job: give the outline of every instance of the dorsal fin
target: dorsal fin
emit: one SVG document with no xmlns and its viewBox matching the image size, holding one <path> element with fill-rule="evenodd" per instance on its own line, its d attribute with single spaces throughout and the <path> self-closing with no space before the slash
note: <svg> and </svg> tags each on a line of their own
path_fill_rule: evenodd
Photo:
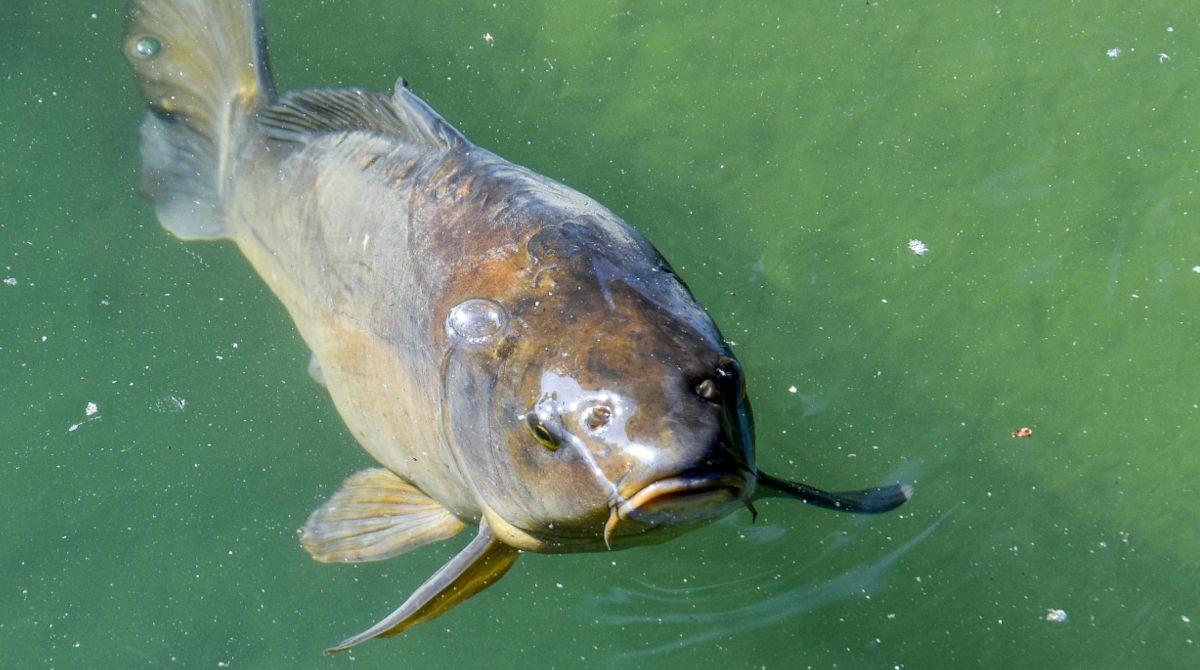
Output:
<svg viewBox="0 0 1200 670">
<path fill-rule="evenodd" d="M 304 142 L 314 135 L 357 130 L 387 134 L 407 143 L 434 149 L 442 149 L 466 142 L 465 138 L 429 106 L 408 90 L 400 78 L 392 95 L 359 89 L 317 89 L 288 92 L 258 114 L 259 122 L 269 138 L 286 142 Z"/>
</svg>

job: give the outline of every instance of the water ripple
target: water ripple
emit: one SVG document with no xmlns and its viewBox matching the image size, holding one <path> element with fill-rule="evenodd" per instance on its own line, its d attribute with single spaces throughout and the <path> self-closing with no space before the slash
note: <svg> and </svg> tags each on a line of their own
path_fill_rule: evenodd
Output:
<svg viewBox="0 0 1200 670">
<path fill-rule="evenodd" d="M 926 539 L 957 508 L 953 507 L 904 544 L 876 560 L 853 567 L 832 578 L 818 584 L 803 584 L 749 604 L 735 605 L 733 601 L 744 601 L 747 584 L 760 584 L 774 580 L 776 570 L 723 582 L 688 587 L 664 587 L 635 580 L 636 588 L 614 587 L 606 594 L 589 599 L 589 608 L 600 613 L 595 617 L 600 624 L 617 626 L 651 624 L 657 627 L 674 624 L 690 627 L 669 642 L 619 653 L 612 665 L 623 665 L 623 661 L 675 651 L 713 639 L 769 625 L 841 600 L 857 596 L 882 584 L 888 571 L 904 555 Z M 843 536 L 840 541 L 833 543 L 792 574 L 799 575 L 823 563 L 850 541 L 849 536 Z"/>
</svg>

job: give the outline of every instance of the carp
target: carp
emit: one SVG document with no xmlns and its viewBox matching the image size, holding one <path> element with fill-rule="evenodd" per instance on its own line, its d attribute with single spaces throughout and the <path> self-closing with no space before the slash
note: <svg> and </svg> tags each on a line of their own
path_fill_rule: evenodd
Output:
<svg viewBox="0 0 1200 670">
<path fill-rule="evenodd" d="M 343 650 L 374 637 L 394 635 L 436 617 L 498 580 L 524 552 L 558 553 L 611 550 L 662 542 L 769 496 L 788 496 L 825 508 L 864 513 L 888 511 L 910 499 L 911 487 L 898 484 L 836 494 L 770 476 L 755 466 L 753 418 L 742 367 L 714 323 L 667 261 L 642 235 L 593 199 L 474 145 L 399 81 L 391 94 L 351 88 L 278 92 L 273 83 L 258 2 L 249 0 L 132 0 L 123 45 L 148 109 L 141 127 L 142 187 L 163 226 L 183 240 L 232 240 L 285 307 L 312 353 L 311 373 L 326 389 L 351 433 L 381 466 L 354 474 L 304 523 L 299 541 L 320 562 L 384 560 L 474 527 L 474 538 L 385 619 L 329 649 Z"/>
</svg>

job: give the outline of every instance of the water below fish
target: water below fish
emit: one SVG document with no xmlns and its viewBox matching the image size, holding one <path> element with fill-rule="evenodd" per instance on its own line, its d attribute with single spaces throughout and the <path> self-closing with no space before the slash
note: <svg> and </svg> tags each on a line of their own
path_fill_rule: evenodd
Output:
<svg viewBox="0 0 1200 670">
<path fill-rule="evenodd" d="M 230 243 L 182 244 L 160 228 L 149 205 L 137 197 L 139 99 L 119 49 L 122 8 L 72 1 L 6 3 L 0 10 L 0 252 L 0 421 L 7 443 L 0 460 L 0 567 L 0 667 L 329 667 L 354 660 L 355 667 L 605 667 L 722 668 L 1011 666 L 1186 667 L 1200 663 L 1200 534 L 1195 511 L 1200 468 L 1200 157 L 1196 155 L 1200 6 L 1178 1 L 1143 7 L 1109 1 L 1078 6 L 849 3 L 818 8 L 779 4 L 491 3 L 266 2 L 265 9 L 279 89 L 358 85 L 388 91 L 398 75 L 477 144 L 596 197 L 650 237 L 717 320 L 746 369 L 757 416 L 759 465 L 775 474 L 841 488 L 900 479 L 915 482 L 915 498 L 891 516 L 851 517 L 780 501 L 761 501 L 756 524 L 743 512 L 663 545 L 610 553 L 524 557 L 503 582 L 442 618 L 403 635 L 326 658 L 321 650 L 385 612 L 458 549 L 465 537 L 379 564 L 328 566 L 310 560 L 294 531 L 345 475 L 371 465 L 306 369 L 308 353 L 281 307 Z"/>
</svg>

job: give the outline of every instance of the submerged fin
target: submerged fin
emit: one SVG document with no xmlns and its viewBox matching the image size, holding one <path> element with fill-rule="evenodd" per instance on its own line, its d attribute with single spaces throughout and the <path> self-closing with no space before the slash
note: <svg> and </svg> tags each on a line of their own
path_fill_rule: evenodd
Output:
<svg viewBox="0 0 1200 670">
<path fill-rule="evenodd" d="M 359 130 L 386 134 L 409 144 L 435 149 L 466 143 L 465 138 L 436 112 L 406 88 L 401 78 L 393 95 L 357 89 L 328 89 L 296 91 L 285 94 L 276 103 L 259 114 L 259 122 L 268 137 L 279 141 L 303 143 L 316 134 Z"/>
<path fill-rule="evenodd" d="M 326 386 L 325 376 L 319 360 L 316 354 L 312 352 L 307 370 L 311 378 L 321 386 Z"/>
<path fill-rule="evenodd" d="M 154 202 L 161 224 L 183 239 L 210 239 L 229 235 L 218 211 L 221 193 L 237 142 L 236 133 L 252 119 L 254 111 L 275 96 L 266 56 L 266 45 L 257 0 L 132 0 L 129 5 L 123 46 L 149 110 L 142 125 L 142 191 Z"/>
<path fill-rule="evenodd" d="M 833 510 L 865 514 L 882 513 L 896 508 L 909 500 L 913 493 L 912 485 L 898 484 L 855 491 L 827 492 L 802 483 L 779 479 L 760 471 L 758 475 L 758 489 L 755 498 L 772 497 L 789 497 L 799 499 L 806 503 Z"/>
<path fill-rule="evenodd" d="M 438 503 L 390 471 L 382 468 L 370 468 L 351 475 L 329 499 L 312 513 L 300 531 L 300 542 L 316 560 L 324 562 L 361 562 L 387 559 L 425 544 L 450 538 L 466 526 Z"/>
<path fill-rule="evenodd" d="M 413 626 L 433 619 L 497 581 L 509 569 L 519 556 L 518 551 L 495 538 L 485 519 L 481 520 L 478 535 L 458 554 L 443 566 L 414 592 L 398 609 L 368 629 L 345 640 L 325 651 L 331 653 L 345 650 L 369 639 L 397 635 Z"/>
</svg>

